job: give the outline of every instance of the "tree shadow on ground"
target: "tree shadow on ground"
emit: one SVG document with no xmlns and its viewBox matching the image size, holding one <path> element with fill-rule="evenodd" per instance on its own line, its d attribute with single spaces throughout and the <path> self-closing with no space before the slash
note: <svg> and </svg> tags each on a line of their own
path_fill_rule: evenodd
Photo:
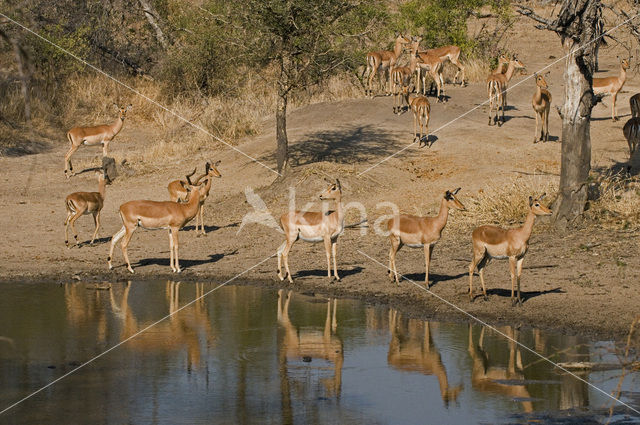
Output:
<svg viewBox="0 0 640 425">
<path fill-rule="evenodd" d="M 320 131 L 306 135 L 289 146 L 289 160 L 292 165 L 299 166 L 325 161 L 347 164 L 370 161 L 370 160 L 387 156 L 397 151 L 395 134 L 382 130 L 374 125 L 355 126 L 351 125 L 332 130 Z M 262 159 L 266 161 L 275 160 L 275 152 Z"/>
</svg>

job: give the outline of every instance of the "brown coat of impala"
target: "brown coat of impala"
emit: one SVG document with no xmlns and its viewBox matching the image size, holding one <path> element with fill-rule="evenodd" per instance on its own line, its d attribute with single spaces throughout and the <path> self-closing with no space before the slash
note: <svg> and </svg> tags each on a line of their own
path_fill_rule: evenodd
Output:
<svg viewBox="0 0 640 425">
<path fill-rule="evenodd" d="M 414 142 L 418 141 L 421 145 L 424 140 L 425 145 L 428 145 L 428 129 L 430 117 L 430 103 L 426 96 L 410 93 L 407 85 L 402 88 L 405 100 L 413 114 L 414 120 Z M 418 134 L 418 125 L 420 127 L 420 131 Z"/>
<path fill-rule="evenodd" d="M 429 289 L 429 269 L 430 261 L 435 244 L 440 240 L 442 232 L 447 222 L 449 209 L 465 210 L 464 206 L 455 196 L 461 188 L 458 188 L 453 191 L 446 191 L 442 199 L 438 215 L 434 217 L 421 217 L 405 214 L 401 214 L 388 220 L 387 225 L 391 247 L 389 255 L 389 277 L 399 285 L 399 280 L 395 261 L 396 255 L 400 248 L 404 245 L 414 248 L 424 248 L 426 270 L 425 275 L 425 286 Z"/>
<path fill-rule="evenodd" d="M 127 252 L 127 248 L 133 233 L 138 226 L 148 229 L 168 229 L 170 245 L 170 266 L 174 272 L 181 272 L 178 259 L 178 250 L 179 244 L 178 231 L 194 218 L 198 212 L 201 200 L 205 193 L 205 188 L 208 183 L 209 177 L 198 186 L 186 186 L 189 193 L 188 202 L 180 203 L 168 201 L 161 201 L 139 200 L 126 202 L 120 206 L 120 215 L 124 226 L 112 238 L 108 260 L 109 269 L 112 269 L 111 262 L 115 245 L 122 238 L 121 249 L 129 271 L 133 273 Z"/>
<path fill-rule="evenodd" d="M 423 52 L 424 53 L 438 57 L 442 63 L 447 60 L 452 61 L 450 62 L 458 68 L 454 77 L 454 85 L 457 81 L 457 79 L 460 72 L 462 73 L 460 85 L 462 86 L 466 83 L 464 81 L 465 73 L 464 66 L 460 63 L 459 58 L 461 51 L 460 46 L 451 45 L 450 45 L 432 49 L 428 49 Z"/>
<path fill-rule="evenodd" d="M 198 233 L 198 225 L 200 222 L 201 231 L 198 235 L 206 235 L 203 218 L 204 206 L 204 202 L 207 198 L 209 194 L 213 178 L 214 177 L 219 178 L 223 177 L 217 168 L 221 161 L 217 161 L 212 166 L 208 161 L 205 166 L 205 173 L 201 175 L 192 184 L 190 177 L 194 174 L 196 170 L 191 174 L 186 176 L 186 182 L 182 180 L 176 180 L 169 183 L 168 188 L 170 196 L 170 200 L 174 202 L 185 202 L 188 194 L 185 188 L 184 182 L 185 184 L 198 186 L 203 178 L 208 177 L 208 181 L 205 187 L 205 194 L 201 201 L 199 210 L 196 219 L 195 231 Z"/>
<path fill-rule="evenodd" d="M 532 104 L 536 117 L 536 127 L 534 133 L 534 143 L 540 141 L 547 142 L 549 136 L 548 125 L 549 113 L 552 100 L 552 94 L 547 90 L 548 86 L 544 76 L 535 74 L 536 86 L 536 90 L 534 93 L 532 100 Z M 539 118 L 541 122 L 541 129 L 540 138 L 537 140 L 537 131 Z"/>
<path fill-rule="evenodd" d="M 131 109 L 131 104 L 126 107 L 119 107 L 114 104 L 119 109 L 119 116 L 112 124 L 106 125 L 102 125 L 91 127 L 75 127 L 67 132 L 67 138 L 71 145 L 69 150 L 65 155 L 65 176 L 69 177 L 74 175 L 73 169 L 70 158 L 82 145 L 102 145 L 103 149 L 103 157 L 108 155 L 108 148 L 109 144 L 120 131 L 123 125 L 127 111 Z"/>
<path fill-rule="evenodd" d="M 616 77 L 610 76 L 612 77 L 593 78 L 592 85 L 594 94 L 610 94 L 612 97 L 612 120 L 617 121 L 618 120 L 616 112 L 616 103 L 617 95 L 624 85 L 626 80 L 626 71 L 630 66 L 629 61 L 632 57 L 628 59 L 620 59 L 620 74 Z"/>
<path fill-rule="evenodd" d="M 418 60 L 416 83 L 416 92 L 420 93 L 420 79 L 422 82 L 422 94 L 426 96 L 426 78 L 428 73 L 431 77 L 436 85 L 437 93 L 437 101 L 441 102 L 441 95 L 444 96 L 444 79 L 442 74 L 443 66 L 443 62 L 438 56 L 423 52 L 417 52 Z"/>
<path fill-rule="evenodd" d="M 335 183 L 330 183 L 328 187 L 320 196 L 320 200 L 334 200 L 336 204 L 336 209 L 332 211 L 321 212 L 295 211 L 290 211 L 282 215 L 280 221 L 286 240 L 277 250 L 278 264 L 278 277 L 283 281 L 287 276 L 289 281 L 293 282 L 288 263 L 288 255 L 292 246 L 299 238 L 305 241 L 314 243 L 324 241 L 327 263 L 327 277 L 331 278 L 331 256 L 333 256 L 333 266 L 334 276 L 336 280 L 340 279 L 337 271 L 336 256 L 337 240 L 344 230 L 344 214 L 341 200 L 342 192 L 341 183 L 337 178 Z M 282 272 L 282 262 L 284 262 L 286 276 Z"/>
<path fill-rule="evenodd" d="M 498 58 L 498 63 L 496 69 L 492 71 L 492 74 L 503 74 L 505 73 L 509 63 L 510 59 L 509 57 L 504 54 L 500 54 Z"/>
<path fill-rule="evenodd" d="M 385 90 L 390 94 L 392 89 L 391 86 L 391 74 L 396 63 L 402 52 L 403 46 L 411 41 L 402 34 L 398 34 L 396 37 L 393 51 L 388 51 L 386 50 L 369 52 L 366 57 L 367 65 L 365 72 L 369 71 L 368 78 L 368 87 L 364 95 L 373 96 L 372 84 L 374 76 L 377 74 L 388 70 L 388 76 L 385 82 L 384 76 L 382 79 L 385 84 Z M 386 84 L 388 80 L 388 85 Z"/>
<path fill-rule="evenodd" d="M 98 178 L 98 192 L 75 192 L 67 196 L 65 202 L 67 212 L 67 216 L 65 220 L 65 243 L 69 248 L 68 237 L 68 230 L 70 225 L 74 234 L 75 245 L 78 246 L 78 235 L 75 226 L 75 221 L 83 215 L 92 214 L 94 219 L 95 229 L 90 243 L 93 244 L 100 227 L 100 213 L 104 204 L 107 180 L 103 170 L 97 170 L 96 174 Z"/>
<path fill-rule="evenodd" d="M 412 40 L 410 48 L 410 61 L 409 66 L 405 66 L 395 67 L 392 73 L 394 103 L 393 112 L 396 114 L 401 114 L 403 107 L 402 102 L 405 94 L 408 90 L 411 80 L 412 75 L 416 70 L 419 56 L 416 54 L 419 43 L 419 39 L 414 38 Z"/>
<path fill-rule="evenodd" d="M 487 81 L 487 91 L 489 99 L 489 120 L 488 125 L 492 125 L 496 123 L 500 126 L 505 122 L 504 114 L 507 104 L 506 92 L 508 87 L 509 82 L 513 76 L 515 69 L 521 69 L 525 68 L 524 64 L 514 56 L 509 62 L 507 69 L 504 74 L 500 73 L 493 73 L 488 76 Z M 502 110 L 502 119 L 498 118 L 500 107 Z M 495 108 L 495 117 L 492 116 L 492 113 Z"/>
<path fill-rule="evenodd" d="M 477 228 L 472 232 L 473 252 L 473 258 L 469 268 L 469 298 L 472 303 L 474 299 L 473 290 L 473 274 L 477 265 L 479 273 L 485 301 L 487 297 L 483 271 L 490 258 L 503 259 L 509 258 L 512 285 L 511 294 L 512 305 L 515 305 L 514 292 L 517 281 L 517 302 L 521 305 L 520 281 L 523 260 L 528 248 L 529 242 L 536 216 L 552 215 L 552 211 L 539 202 L 544 197 L 544 193 L 540 198 L 536 199 L 529 197 L 530 210 L 522 227 L 511 229 L 505 229 L 491 225 L 485 225 Z"/>
</svg>

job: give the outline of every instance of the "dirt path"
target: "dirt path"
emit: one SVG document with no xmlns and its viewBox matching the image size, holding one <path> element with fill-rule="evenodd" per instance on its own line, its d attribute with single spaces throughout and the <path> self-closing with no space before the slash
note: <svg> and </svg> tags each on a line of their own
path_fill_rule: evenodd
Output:
<svg viewBox="0 0 640 425">
<path fill-rule="evenodd" d="M 205 210 L 209 236 L 197 238 L 190 228 L 180 234 L 181 279 L 225 281 L 273 254 L 283 239 L 275 230 L 255 223 L 241 228 L 242 217 L 250 211 L 243 190 L 254 187 L 276 216 L 288 208 L 288 184 L 296 185 L 297 206 L 312 200 L 324 184 L 323 173 L 339 176 L 345 185 L 345 200 L 362 202 L 371 222 L 386 211 L 375 207 L 380 201 L 392 201 L 407 213 L 433 214 L 443 190 L 462 187 L 459 197 L 463 200 L 488 187 L 506 184 L 519 175 L 529 178 L 555 179 L 560 167 L 560 118 L 552 111 L 550 130 L 553 142 L 533 145 L 534 116 L 530 104 L 534 83 L 530 79 L 509 92 L 508 122 L 501 128 L 487 126 L 486 107 L 476 107 L 485 100 L 485 84 L 477 83 L 464 88 L 446 86 L 450 102 L 432 105 L 431 132 L 438 138 L 430 149 L 413 146 L 361 176 L 357 174 L 411 143 L 412 119 L 411 114 L 392 115 L 392 98 L 357 99 L 304 107 L 292 112 L 288 122 L 295 173 L 284 183 L 271 186 L 276 174 L 231 150 L 221 148 L 195 159 L 185 159 L 170 168 L 116 180 L 108 189 L 99 241 L 93 246 L 69 249 L 64 248 L 64 196 L 76 190 L 95 190 L 96 180 L 90 172 L 66 181 L 63 175 L 63 155 L 67 147 L 62 137 L 48 153 L 16 158 L 1 158 L 0 201 L 5 242 L 0 248 L 0 274 L 6 282 L 14 279 L 62 281 L 74 278 L 97 280 L 131 279 L 118 249 L 114 258 L 115 270 L 108 272 L 106 262 L 110 237 L 122 226 L 116 210 L 121 203 L 134 199 L 168 199 L 166 184 L 209 158 L 220 159 L 223 178 L 215 182 Z M 548 231 L 543 224 L 535 229 L 522 278 L 526 301 L 522 308 L 510 308 L 508 263 L 495 261 L 486 270 L 490 299 L 469 304 L 466 294 L 471 246 L 468 235 L 446 230 L 435 252 L 431 272 L 436 282 L 432 292 L 476 316 L 490 321 L 557 328 L 609 337 L 620 337 L 638 312 L 640 265 L 638 232 L 616 232 L 587 228 L 564 234 Z M 388 242 L 369 230 L 363 235 L 351 228 L 339 241 L 339 262 L 343 280 L 335 284 L 326 281 L 324 252 L 320 245 L 296 243 L 291 254 L 291 269 L 297 271 L 295 289 L 361 297 L 376 302 L 390 303 L 421 316 L 465 318 L 442 301 L 405 281 L 399 288 L 387 281 L 385 268 L 361 253 L 387 264 Z M 608 107 L 597 105 L 592 126 L 593 166 L 610 167 L 627 161 L 627 148 L 620 129 L 629 115 L 628 97 L 640 89 L 640 81 L 632 74 L 618 100 L 621 122 L 612 123 Z M 128 250 L 138 279 L 177 278 L 168 271 L 168 238 L 165 231 L 137 231 Z M 520 57 L 531 73 L 562 53 L 556 36 L 534 30 L 510 42 L 519 47 Z M 153 130 L 130 121 L 112 144 L 112 150 L 130 158 L 153 143 Z M 270 120 L 266 132 L 239 145 L 241 150 L 273 167 L 274 134 Z M 399 270 L 420 283 L 425 263 L 421 250 L 402 249 L 398 262 Z M 274 257 L 242 275 L 237 281 L 251 281 L 266 285 L 280 285 L 275 276 L 276 261 Z M 562 101 L 561 63 L 551 69 L 550 88 L 556 105 Z M 602 51 L 601 67 L 617 75 L 615 52 Z M 98 149 L 83 148 L 76 154 L 75 161 L 97 161 Z M 79 220 L 80 240 L 86 241 L 92 232 L 92 220 L 86 217 Z M 544 57 L 528 56 L 541 43 L 551 47 Z M 523 80 L 523 76 L 515 76 L 512 85 Z M 452 216 L 452 228 L 460 216 Z"/>
</svg>

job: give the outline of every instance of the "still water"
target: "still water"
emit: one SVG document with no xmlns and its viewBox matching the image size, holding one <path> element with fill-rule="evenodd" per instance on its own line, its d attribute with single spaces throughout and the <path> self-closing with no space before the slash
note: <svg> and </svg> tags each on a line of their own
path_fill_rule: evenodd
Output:
<svg viewBox="0 0 640 425">
<path fill-rule="evenodd" d="M 581 381 L 559 370 L 490 329 L 464 323 L 427 322 L 406 317 L 400 311 L 351 300 L 339 300 L 247 286 L 226 286 L 191 304 L 196 297 L 213 289 L 216 285 L 157 281 L 107 284 L 80 283 L 7 285 L 0 296 L 0 411 L 113 347 L 110 351 L 0 415 L 0 424 L 85 423 L 100 424 L 313 423 L 419 424 L 530 423 L 640 423 L 640 417 L 626 408 L 616 407 L 610 416 L 611 399 Z M 576 361 L 616 363 L 620 349 L 612 343 L 500 326 L 502 332 L 558 362 Z M 617 390 L 621 369 L 580 374 L 581 378 L 609 393 Z M 640 375 L 625 374 L 619 399 L 640 410 Z"/>
</svg>

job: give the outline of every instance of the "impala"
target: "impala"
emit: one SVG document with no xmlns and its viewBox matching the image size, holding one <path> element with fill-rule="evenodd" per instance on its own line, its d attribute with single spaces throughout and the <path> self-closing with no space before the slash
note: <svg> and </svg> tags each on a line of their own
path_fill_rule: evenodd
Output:
<svg viewBox="0 0 640 425">
<path fill-rule="evenodd" d="M 428 73 L 435 82 L 437 90 L 437 98 L 439 102 L 441 99 L 441 92 L 444 97 L 444 81 L 442 73 L 443 64 L 441 59 L 437 56 L 422 52 L 416 53 L 419 57 L 417 72 L 417 87 L 416 92 L 419 93 L 420 89 L 420 79 L 422 79 L 422 89 L 423 95 L 426 95 L 426 77 Z"/>
<path fill-rule="evenodd" d="M 368 90 L 365 91 L 365 95 L 373 96 L 372 83 L 373 79 L 376 74 L 381 73 L 388 69 L 388 87 L 386 81 L 384 82 L 388 89 L 387 93 L 391 94 L 391 74 L 396 63 L 402 51 L 403 45 L 409 43 L 409 39 L 401 34 L 398 34 L 396 37 L 393 51 L 379 51 L 369 52 L 366 57 L 367 65 L 365 72 L 369 71 L 368 78 Z"/>
<path fill-rule="evenodd" d="M 477 265 L 484 297 L 487 301 L 487 296 L 483 272 L 485 267 L 491 258 L 502 259 L 509 258 L 512 285 L 511 294 L 512 305 L 515 305 L 514 290 L 517 280 L 517 303 L 522 304 L 520 288 L 520 281 L 523 260 L 528 248 L 530 238 L 536 216 L 552 215 L 552 211 L 539 202 L 545 197 L 544 193 L 540 198 L 536 199 L 529 197 L 530 210 L 522 227 L 513 229 L 504 229 L 496 226 L 488 225 L 481 226 L 475 229 L 472 234 L 473 250 L 473 258 L 469 268 L 469 298 L 472 303 L 474 299 L 473 292 L 473 274 Z"/>
<path fill-rule="evenodd" d="M 456 197 L 460 187 L 452 191 L 447 190 L 442 198 L 438 215 L 434 217 L 421 217 L 405 214 L 401 214 L 388 220 L 387 225 L 391 247 L 389 254 L 389 277 L 399 285 L 399 282 L 395 259 L 397 253 L 403 245 L 413 248 L 424 248 L 425 260 L 425 286 L 429 289 L 429 267 L 432 254 L 436 243 L 440 240 L 443 229 L 446 225 L 450 209 L 465 210 L 464 206 Z"/>
<path fill-rule="evenodd" d="M 509 63 L 510 59 L 509 57 L 504 54 L 500 54 L 498 58 L 498 64 L 495 70 L 492 71 L 492 74 L 501 74 L 505 73 Z"/>
<path fill-rule="evenodd" d="M 71 146 L 65 157 L 65 176 L 69 177 L 75 175 L 70 158 L 82 145 L 103 145 L 103 156 L 107 156 L 109 144 L 122 128 L 127 112 L 131 109 L 132 105 L 130 104 L 126 107 L 119 107 L 114 104 L 119 110 L 119 116 L 111 125 L 102 125 L 91 127 L 75 127 L 67 132 L 67 138 L 70 142 Z"/>
<path fill-rule="evenodd" d="M 536 117 L 536 125 L 534 133 L 534 144 L 538 141 L 537 137 L 538 121 L 541 120 L 541 132 L 539 141 L 548 142 L 548 122 L 550 107 L 552 100 L 552 94 L 547 90 L 548 86 L 546 81 L 543 75 L 534 74 L 536 81 L 536 90 L 532 99 L 532 104 Z"/>
<path fill-rule="evenodd" d="M 634 95 L 629 99 L 632 118 L 639 117 L 640 117 L 640 93 L 638 93 Z"/>
<path fill-rule="evenodd" d="M 108 260 L 109 269 L 113 269 L 111 262 L 115 245 L 122 237 L 121 249 L 129 271 L 133 273 L 127 252 L 127 248 L 133 233 L 138 226 L 148 229 L 169 229 L 170 255 L 170 265 L 173 272 L 181 272 L 178 259 L 178 231 L 188 223 L 197 213 L 209 179 L 208 178 L 198 186 L 185 185 L 189 194 L 187 203 L 179 203 L 168 201 L 160 201 L 138 200 L 127 202 L 121 205 L 119 211 L 124 226 L 112 238 Z"/>
<path fill-rule="evenodd" d="M 331 255 L 333 256 L 334 276 L 336 280 L 340 280 L 337 270 L 336 259 L 336 252 L 337 240 L 344 229 L 344 214 L 341 200 L 342 190 L 340 182 L 337 178 L 335 183 L 330 183 L 328 187 L 320 196 L 320 200 L 334 200 L 336 204 L 336 210 L 323 212 L 290 211 L 282 215 L 280 221 L 286 240 L 277 250 L 278 264 L 278 277 L 282 280 L 288 277 L 289 282 L 293 282 L 288 263 L 288 255 L 292 246 L 299 238 L 308 242 L 317 242 L 324 241 L 327 263 L 327 277 L 331 278 Z M 286 275 L 282 275 L 282 262 L 284 262 Z"/>
<path fill-rule="evenodd" d="M 430 118 L 430 103 L 426 96 L 410 93 L 408 90 L 408 86 L 403 86 L 403 93 L 405 100 L 412 112 L 414 117 L 414 142 L 419 140 L 420 144 L 424 139 L 427 146 L 428 144 L 428 126 Z M 417 132 L 418 122 L 420 127 L 420 133 Z"/>
<path fill-rule="evenodd" d="M 631 160 L 637 148 L 640 143 L 640 117 L 631 117 L 625 124 L 623 128 L 623 133 L 628 143 L 629 151 Z"/>
<path fill-rule="evenodd" d="M 487 81 L 487 88 L 489 99 L 489 120 L 488 124 L 491 125 L 496 122 L 500 126 L 505 122 L 504 112 L 507 105 L 506 94 L 508 83 L 511 79 L 516 68 L 521 69 L 525 68 L 523 63 L 514 56 L 509 62 L 506 72 L 503 74 L 497 74 L 493 73 L 488 76 Z M 500 107 L 502 110 L 502 119 L 501 122 L 498 116 Z M 496 112 L 495 119 L 492 119 L 492 112 L 494 108 L 494 104 Z"/>
<path fill-rule="evenodd" d="M 626 70 L 630 68 L 629 61 L 632 57 L 632 56 L 628 59 L 620 59 L 620 74 L 616 77 L 611 77 L 593 78 L 592 85 L 594 94 L 610 94 L 612 97 L 612 120 L 617 121 L 618 120 L 616 112 L 616 103 L 617 95 L 622 88 L 626 80 Z"/>
<path fill-rule="evenodd" d="M 92 214 L 94 219 L 95 229 L 90 244 L 93 244 L 100 227 L 100 213 L 104 204 L 105 194 L 107 179 L 103 170 L 96 170 L 96 175 L 98 178 L 98 192 L 75 192 L 68 195 L 65 200 L 67 215 L 65 222 L 65 244 L 69 248 L 68 237 L 68 230 L 70 224 L 74 234 L 75 244 L 78 247 L 78 235 L 75 226 L 75 221 L 83 215 Z"/>
<path fill-rule="evenodd" d="M 460 63 L 459 58 L 461 51 L 460 47 L 454 45 L 450 45 L 437 48 L 425 50 L 423 53 L 434 56 L 438 57 L 441 62 L 444 63 L 444 61 L 448 60 L 458 68 L 454 77 L 454 85 L 457 81 L 458 75 L 462 72 L 461 81 L 461 86 L 465 85 L 464 81 L 465 73 L 464 66 Z"/>
<path fill-rule="evenodd" d="M 408 91 L 408 87 L 410 83 L 411 77 L 416 70 L 419 57 L 416 54 L 419 42 L 419 41 L 412 37 L 412 41 L 410 51 L 410 62 L 409 66 L 395 67 L 392 73 L 394 100 L 394 105 L 393 110 L 395 114 L 400 114 L 402 110 L 402 101 L 404 96 L 404 92 Z"/>
<path fill-rule="evenodd" d="M 213 177 L 219 178 L 222 177 L 220 172 L 216 168 L 220 163 L 222 161 L 218 161 L 211 165 L 208 161 L 205 166 L 205 173 L 198 177 L 194 183 L 191 182 L 190 177 L 194 174 L 196 170 L 191 174 L 186 176 L 187 181 L 186 183 L 190 185 L 192 184 L 197 186 L 203 178 L 208 177 L 208 181 L 205 187 L 205 193 L 200 203 L 200 207 L 196 216 L 196 220 L 195 231 L 198 232 L 198 224 L 200 221 L 201 229 L 201 233 L 198 235 L 206 235 L 203 218 L 204 202 L 209 194 Z M 185 202 L 187 198 L 187 192 L 184 184 L 182 180 L 175 180 L 170 183 L 168 187 L 171 201 L 178 202 Z"/>
</svg>

